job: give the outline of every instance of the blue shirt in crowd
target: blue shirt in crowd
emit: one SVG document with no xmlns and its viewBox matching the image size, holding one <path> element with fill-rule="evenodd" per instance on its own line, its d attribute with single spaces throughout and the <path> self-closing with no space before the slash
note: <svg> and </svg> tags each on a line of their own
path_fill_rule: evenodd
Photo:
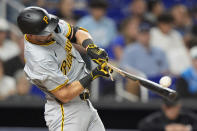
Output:
<svg viewBox="0 0 197 131">
<path fill-rule="evenodd" d="M 187 69 L 180 75 L 187 81 L 188 87 L 188 91 L 191 93 L 197 93 L 197 71 L 192 67 L 191 67 Z"/>
<path fill-rule="evenodd" d="M 124 49 L 126 45 L 125 40 L 123 36 L 124 35 L 119 35 L 115 38 L 114 39 L 111 43 L 110 45 L 106 50 L 110 59 L 116 59 L 115 56 L 114 48 L 117 47 L 122 47 Z"/>
<path fill-rule="evenodd" d="M 96 45 L 102 48 L 106 49 L 109 45 L 112 40 L 113 39 L 114 39 L 117 34 L 116 26 L 114 21 L 111 19 L 107 17 L 103 17 L 101 20 L 97 21 L 91 16 L 90 15 L 82 18 L 78 21 L 77 25 L 86 29 L 87 29 L 93 38 Z"/>
<path fill-rule="evenodd" d="M 134 68 L 145 73 L 148 77 L 152 77 L 154 76 L 161 75 L 162 72 L 168 71 L 168 65 L 167 60 L 165 54 L 162 50 L 159 49 L 154 47 L 150 47 L 150 49 L 148 50 L 142 45 L 138 43 L 134 43 L 129 45 L 125 48 L 121 62 L 121 66 L 126 67 L 124 66 L 129 66 Z"/>
</svg>

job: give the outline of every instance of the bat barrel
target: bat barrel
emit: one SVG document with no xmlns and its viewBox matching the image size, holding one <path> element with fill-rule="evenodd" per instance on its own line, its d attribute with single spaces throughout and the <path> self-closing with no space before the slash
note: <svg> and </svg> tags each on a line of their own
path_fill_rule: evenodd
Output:
<svg viewBox="0 0 197 131">
<path fill-rule="evenodd" d="M 148 89 L 169 100 L 174 100 L 177 96 L 177 95 L 176 91 L 172 90 L 173 89 L 163 87 L 160 85 L 156 83 L 149 80 L 145 79 L 141 77 L 136 76 L 129 73 L 116 67 L 115 67 L 112 65 L 108 63 L 106 64 L 115 71 L 122 75 L 124 77 L 126 77 L 132 80 L 137 81 L 143 86 Z"/>
<path fill-rule="evenodd" d="M 164 97 L 169 100 L 174 100 L 177 96 L 177 95 L 176 91 L 173 90 L 169 88 L 163 87 L 160 85 L 151 81 L 147 80 L 139 80 L 139 83 L 145 87 L 161 96 Z"/>
<path fill-rule="evenodd" d="M 174 90 L 174 92 L 169 93 L 169 96 L 170 100 L 175 100 L 177 96 L 177 94 Z"/>
</svg>

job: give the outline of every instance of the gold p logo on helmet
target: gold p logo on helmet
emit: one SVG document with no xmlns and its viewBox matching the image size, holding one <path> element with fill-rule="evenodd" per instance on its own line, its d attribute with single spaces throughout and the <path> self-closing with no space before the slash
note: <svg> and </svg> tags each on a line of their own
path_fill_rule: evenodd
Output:
<svg viewBox="0 0 197 131">
<path fill-rule="evenodd" d="M 47 25 L 48 23 L 48 17 L 46 16 L 44 16 L 43 19 L 44 20 Z"/>
</svg>

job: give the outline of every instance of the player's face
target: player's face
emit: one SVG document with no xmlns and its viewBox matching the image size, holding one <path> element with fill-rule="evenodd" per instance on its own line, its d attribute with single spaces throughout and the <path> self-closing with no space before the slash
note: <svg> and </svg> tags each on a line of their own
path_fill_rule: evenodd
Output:
<svg viewBox="0 0 197 131">
<path fill-rule="evenodd" d="M 34 35 L 33 38 L 36 42 L 41 43 L 47 43 L 51 41 L 52 41 L 53 37 L 51 33 L 50 35 L 46 36 L 40 36 Z"/>
</svg>

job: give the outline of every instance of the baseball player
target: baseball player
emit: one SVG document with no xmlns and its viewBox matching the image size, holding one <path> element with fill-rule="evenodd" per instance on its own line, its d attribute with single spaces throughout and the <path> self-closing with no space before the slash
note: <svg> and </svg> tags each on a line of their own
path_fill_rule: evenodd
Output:
<svg viewBox="0 0 197 131">
<path fill-rule="evenodd" d="M 43 91 L 47 94 L 47 102 L 45 105 L 45 116 L 46 124 L 50 131 L 105 131 L 104 127 L 96 111 L 89 100 L 89 93 L 87 87 L 92 81 L 98 77 L 103 76 L 109 77 L 111 69 L 107 67 L 106 63 L 108 59 L 107 53 L 102 49 L 98 48 L 94 43 L 89 33 L 83 28 L 73 26 L 53 15 L 47 13 L 47 11 L 39 7 L 27 7 L 18 15 L 17 22 L 20 29 L 25 35 L 25 41 L 24 39 L 25 49 L 24 51 L 26 64 L 25 65 L 24 70 L 27 76 L 28 80 L 39 87 Z M 86 71 L 85 64 L 79 53 L 71 43 L 77 43 L 84 47 L 92 60 L 100 65 L 89 73 Z"/>
</svg>

